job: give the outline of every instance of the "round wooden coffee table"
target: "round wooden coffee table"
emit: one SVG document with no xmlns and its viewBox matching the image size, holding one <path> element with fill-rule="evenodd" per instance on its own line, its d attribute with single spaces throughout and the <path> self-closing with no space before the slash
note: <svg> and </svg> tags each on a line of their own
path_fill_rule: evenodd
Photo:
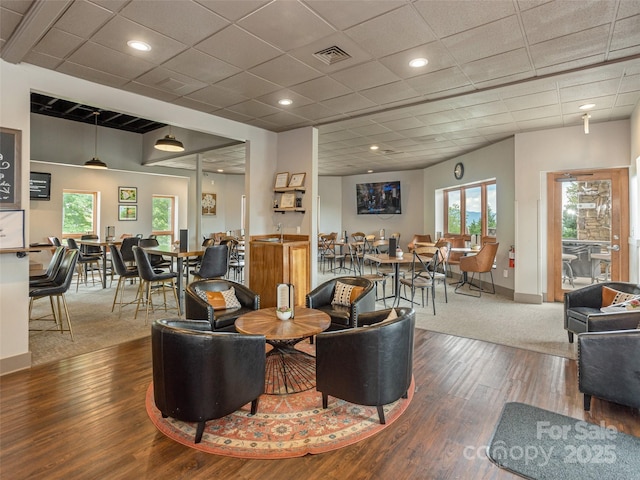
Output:
<svg viewBox="0 0 640 480">
<path fill-rule="evenodd" d="M 265 335 L 267 343 L 273 347 L 266 355 L 266 371 L 265 394 L 286 394 L 302 392 L 315 387 L 315 357 L 295 348 L 295 344 L 327 329 L 330 324 L 330 318 L 328 314 L 318 310 L 301 307 L 295 307 L 295 318 L 287 320 L 280 320 L 276 317 L 275 306 L 250 312 L 238 318 L 235 323 L 235 327 L 238 332 L 245 334 L 252 334 Z"/>
</svg>

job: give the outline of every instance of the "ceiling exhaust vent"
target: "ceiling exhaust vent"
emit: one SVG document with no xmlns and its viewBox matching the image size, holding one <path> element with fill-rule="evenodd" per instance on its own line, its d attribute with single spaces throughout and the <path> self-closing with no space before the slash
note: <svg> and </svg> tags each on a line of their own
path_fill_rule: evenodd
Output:
<svg viewBox="0 0 640 480">
<path fill-rule="evenodd" d="M 332 65 L 344 60 L 351 58 L 351 56 L 337 46 L 333 46 L 328 48 L 324 49 L 313 54 L 313 56 L 319 60 L 327 65 Z"/>
</svg>

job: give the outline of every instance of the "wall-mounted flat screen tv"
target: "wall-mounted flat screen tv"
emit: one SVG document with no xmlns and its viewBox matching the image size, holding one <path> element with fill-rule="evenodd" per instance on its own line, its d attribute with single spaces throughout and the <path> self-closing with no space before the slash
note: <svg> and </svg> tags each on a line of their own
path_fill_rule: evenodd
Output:
<svg viewBox="0 0 640 480">
<path fill-rule="evenodd" d="M 51 188 L 51 173 L 35 172 L 30 172 L 30 199 L 35 200 L 50 200 Z"/>
<path fill-rule="evenodd" d="M 358 214 L 401 214 L 401 185 L 400 181 L 393 181 L 389 182 L 363 183 L 356 185 L 357 211 Z"/>
</svg>

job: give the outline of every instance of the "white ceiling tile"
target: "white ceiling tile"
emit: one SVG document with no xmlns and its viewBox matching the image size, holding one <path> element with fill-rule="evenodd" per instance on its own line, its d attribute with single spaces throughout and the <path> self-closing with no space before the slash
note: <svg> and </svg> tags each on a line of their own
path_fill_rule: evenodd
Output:
<svg viewBox="0 0 640 480">
<path fill-rule="evenodd" d="M 457 67 L 449 68 L 411 78 L 405 81 L 418 92 L 424 95 L 434 95 L 440 93 L 444 93 L 456 88 L 467 88 L 470 92 L 474 88 L 466 75 Z"/>
<path fill-rule="evenodd" d="M 340 2 L 323 0 L 306 0 L 305 3 L 313 10 L 338 29 L 343 30 L 385 13 L 401 6 L 403 4 L 395 0 L 390 0 L 382 1 L 380 0 L 368 1 L 365 9 L 361 0 L 340 0 Z"/>
<path fill-rule="evenodd" d="M 216 82 L 240 72 L 239 68 L 213 57 L 193 48 L 190 48 L 164 63 L 165 68 L 178 72 L 185 72 L 191 77 L 208 84 Z"/>
<path fill-rule="evenodd" d="M 95 43 L 88 42 L 83 45 L 68 58 L 68 62 L 74 63 L 112 75 L 116 75 L 125 78 L 135 78 L 155 66 L 153 64 L 130 56 Z"/>
<path fill-rule="evenodd" d="M 227 26 L 229 21 L 196 3 L 183 1 L 177 4 L 170 1 L 159 1 L 139 0 L 130 3 L 119 12 L 125 17 L 187 45 L 191 46 Z M 171 21 L 167 22 L 168 17 Z"/>
<path fill-rule="evenodd" d="M 336 72 L 333 77 L 338 81 L 355 90 L 361 90 L 389 83 L 399 80 L 401 79 L 394 74 L 382 64 L 376 61 L 372 61 L 360 65 Z"/>
<path fill-rule="evenodd" d="M 346 30 L 345 33 L 359 44 L 365 46 L 364 49 L 376 57 L 382 57 L 420 45 L 434 41 L 436 38 L 423 20 L 410 5 L 402 7 L 353 27 Z"/>
<path fill-rule="evenodd" d="M 269 3 L 272 0 L 244 0 L 240 1 L 236 0 L 197 0 L 198 3 L 211 10 L 216 12 L 219 15 L 231 21 L 236 21 Z"/>
<path fill-rule="evenodd" d="M 513 75 L 525 73 L 530 77 L 534 75 L 526 49 L 518 49 L 467 63 L 462 68 L 465 75 L 475 84 L 480 84 L 489 80 L 509 77 Z M 508 78 L 507 82 L 512 81 Z"/>
<path fill-rule="evenodd" d="M 234 25 L 232 25 L 197 44 L 195 48 L 237 67 L 247 69 L 281 55 L 283 51 L 274 47 Z"/>
<path fill-rule="evenodd" d="M 83 38 L 87 38 L 112 17 L 112 12 L 93 3 L 83 0 L 79 0 L 72 3 L 56 23 L 56 28 Z"/>
<path fill-rule="evenodd" d="M 246 101 L 249 97 L 245 96 L 233 91 L 229 90 L 216 85 L 212 85 L 185 96 L 189 99 L 221 108 Z"/>
<path fill-rule="evenodd" d="M 460 63 L 464 63 L 523 48 L 525 44 L 524 38 L 516 16 L 510 16 L 485 25 L 444 38 L 442 42 L 454 58 Z"/>
<path fill-rule="evenodd" d="M 66 57 L 83 43 L 83 39 L 75 35 L 68 33 L 56 28 L 49 31 L 34 48 L 35 52 L 41 53 L 62 59 Z"/>
<path fill-rule="evenodd" d="M 265 80 L 261 78 L 246 72 L 242 72 L 238 74 L 223 80 L 215 84 L 215 86 L 222 87 L 247 97 L 258 97 L 277 90 L 281 88 L 280 86 Z"/>
<path fill-rule="evenodd" d="M 177 96 L 183 96 L 206 87 L 207 83 L 199 81 L 193 78 L 165 68 L 158 67 L 138 77 L 135 82 L 142 84 L 171 93 Z"/>
<path fill-rule="evenodd" d="M 536 44 L 553 39 L 564 37 L 579 31 L 588 30 L 597 26 L 606 25 L 609 30 L 609 23 L 613 21 L 617 2 L 607 1 L 577 2 L 567 1 L 546 2 L 535 8 L 522 12 L 521 16 L 527 38 L 531 44 Z"/>
<path fill-rule="evenodd" d="M 352 93 L 352 90 L 343 84 L 327 76 L 323 76 L 291 87 L 292 90 L 304 96 L 317 101 L 321 101 Z"/>
<path fill-rule="evenodd" d="M 604 61 L 604 55 L 609 37 L 609 28 L 606 24 L 602 26 L 552 39 L 544 42 L 533 45 L 530 48 L 531 55 L 536 69 L 547 66 L 559 64 L 568 61 L 575 61 L 579 59 L 600 56 Z"/>
<path fill-rule="evenodd" d="M 268 61 L 251 69 L 250 73 L 254 74 L 271 82 L 287 87 L 308 81 L 323 75 L 317 70 L 313 69 L 296 59 L 288 55 L 283 55 L 274 59 Z"/>
<path fill-rule="evenodd" d="M 237 22 L 238 25 L 253 34 L 265 40 L 269 43 L 285 51 L 298 48 L 306 44 L 329 35 L 336 31 L 309 9 L 299 2 L 289 1 L 274 1 Z"/>
<path fill-rule="evenodd" d="M 409 100 L 417 100 L 422 96 L 414 90 L 404 81 L 400 81 L 363 90 L 359 93 L 380 105 L 385 105 L 397 102 L 405 102 Z"/>
</svg>

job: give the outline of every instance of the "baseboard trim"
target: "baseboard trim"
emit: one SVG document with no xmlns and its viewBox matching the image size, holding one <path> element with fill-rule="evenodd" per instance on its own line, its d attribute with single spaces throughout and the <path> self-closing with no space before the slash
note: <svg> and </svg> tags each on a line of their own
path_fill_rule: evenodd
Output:
<svg viewBox="0 0 640 480">
<path fill-rule="evenodd" d="M 518 303 L 539 304 L 543 304 L 543 296 L 540 294 L 531 294 L 515 292 L 514 297 L 514 301 Z"/>
<path fill-rule="evenodd" d="M 0 376 L 10 373 L 31 368 L 32 358 L 31 352 L 27 352 L 22 354 L 11 357 L 0 359 Z"/>
</svg>

